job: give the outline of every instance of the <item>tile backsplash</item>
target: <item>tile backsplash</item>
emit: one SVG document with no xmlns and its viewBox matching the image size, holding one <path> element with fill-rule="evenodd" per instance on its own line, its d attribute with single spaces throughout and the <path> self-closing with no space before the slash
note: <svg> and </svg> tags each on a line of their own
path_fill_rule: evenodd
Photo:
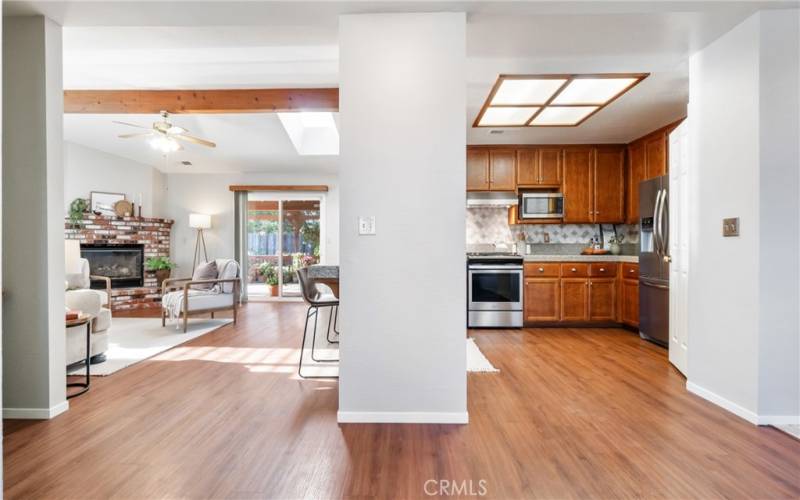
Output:
<svg viewBox="0 0 800 500">
<path fill-rule="evenodd" d="M 537 243 L 544 243 L 544 234 L 548 232 L 551 243 L 573 244 L 586 243 L 599 231 L 598 224 L 530 224 L 509 226 L 508 221 L 508 212 L 507 208 L 483 207 L 472 207 L 467 209 L 466 226 L 466 244 L 495 243 L 510 243 L 519 240 L 519 234 L 524 232 L 526 241 Z M 638 225 L 617 224 L 617 234 L 624 237 L 623 243 L 638 243 L 639 239 Z M 604 227 L 604 241 L 608 241 L 613 234 L 612 226 L 607 223 Z"/>
</svg>

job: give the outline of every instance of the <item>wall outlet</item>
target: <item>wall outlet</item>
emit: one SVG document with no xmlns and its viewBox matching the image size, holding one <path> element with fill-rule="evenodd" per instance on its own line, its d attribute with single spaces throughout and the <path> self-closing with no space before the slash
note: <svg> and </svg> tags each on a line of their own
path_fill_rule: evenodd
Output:
<svg viewBox="0 0 800 500">
<path fill-rule="evenodd" d="M 734 218 L 723 218 L 723 237 L 730 237 L 739 236 L 739 218 L 738 217 Z"/>
<path fill-rule="evenodd" d="M 376 220 L 375 216 L 359 216 L 358 221 L 358 235 L 376 235 Z"/>
</svg>

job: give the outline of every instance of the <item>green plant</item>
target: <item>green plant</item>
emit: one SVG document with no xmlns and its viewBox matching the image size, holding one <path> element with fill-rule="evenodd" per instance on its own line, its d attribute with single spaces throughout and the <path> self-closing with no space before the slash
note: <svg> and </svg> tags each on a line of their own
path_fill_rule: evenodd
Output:
<svg viewBox="0 0 800 500">
<path fill-rule="evenodd" d="M 259 273 L 263 276 L 267 284 L 273 286 L 277 286 L 279 282 L 277 271 L 275 265 L 271 262 L 267 261 L 260 264 L 258 268 Z"/>
<path fill-rule="evenodd" d="M 157 257 L 151 257 L 146 260 L 145 265 L 147 269 L 151 271 L 166 270 L 172 270 L 177 265 L 166 257 L 159 256 Z"/>
<path fill-rule="evenodd" d="M 76 198 L 70 203 L 69 210 L 69 218 L 71 223 L 75 226 L 79 226 L 83 218 L 83 214 L 88 210 L 88 204 L 86 199 L 80 198 Z"/>
</svg>

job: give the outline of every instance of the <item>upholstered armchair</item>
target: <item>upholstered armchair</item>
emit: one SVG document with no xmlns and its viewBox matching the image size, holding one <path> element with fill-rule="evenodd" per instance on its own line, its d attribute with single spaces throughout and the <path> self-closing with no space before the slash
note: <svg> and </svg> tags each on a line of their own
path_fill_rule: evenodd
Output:
<svg viewBox="0 0 800 500">
<path fill-rule="evenodd" d="M 88 259 L 81 258 L 76 261 L 77 268 L 66 269 L 65 278 L 65 304 L 68 309 L 81 311 L 93 316 L 91 331 L 91 354 L 93 363 L 104 361 L 104 353 L 108 347 L 108 331 L 111 325 L 112 316 L 110 303 L 111 297 L 111 286 L 109 277 L 91 275 Z M 85 359 L 85 337 L 83 328 L 68 328 L 66 335 L 66 361 L 68 365 Z M 105 290 L 90 289 L 92 279 L 105 281 Z"/>
<path fill-rule="evenodd" d="M 166 326 L 167 318 L 181 320 L 184 334 L 188 327 L 188 317 L 192 315 L 210 314 L 213 319 L 215 311 L 233 310 L 233 323 L 236 324 L 240 297 L 241 281 L 239 264 L 233 259 L 216 259 L 217 275 L 216 279 L 196 280 L 189 278 L 177 278 L 164 280 L 162 287 L 162 326 Z"/>
</svg>

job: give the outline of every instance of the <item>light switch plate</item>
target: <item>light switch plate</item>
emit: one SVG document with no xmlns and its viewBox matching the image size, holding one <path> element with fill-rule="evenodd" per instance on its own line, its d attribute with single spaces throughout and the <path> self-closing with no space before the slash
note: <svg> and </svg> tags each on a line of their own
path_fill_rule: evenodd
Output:
<svg viewBox="0 0 800 500">
<path fill-rule="evenodd" d="M 739 217 L 733 218 L 723 218 L 723 237 L 728 237 L 739 236 Z"/>
<path fill-rule="evenodd" d="M 375 220 L 375 216 L 359 216 L 358 221 L 358 225 L 359 235 L 376 235 Z"/>
</svg>

